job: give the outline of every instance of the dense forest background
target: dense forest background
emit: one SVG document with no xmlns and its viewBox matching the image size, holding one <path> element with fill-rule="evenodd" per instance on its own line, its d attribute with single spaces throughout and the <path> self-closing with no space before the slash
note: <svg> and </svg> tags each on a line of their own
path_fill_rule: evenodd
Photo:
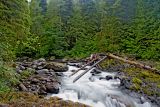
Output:
<svg viewBox="0 0 160 107">
<path fill-rule="evenodd" d="M 68 57 L 77 57 L 81 58 L 86 56 L 92 53 L 99 52 L 110 52 L 120 54 L 124 53 L 133 56 L 138 59 L 147 59 L 160 60 L 160 0 L 33 0 L 29 2 L 25 0 L 1 0 L 0 3 L 0 56 L 1 60 L 8 61 L 15 59 L 17 57 L 21 57 L 25 56 L 32 57 L 43 57 L 56 56 L 57 58 Z"/>
</svg>

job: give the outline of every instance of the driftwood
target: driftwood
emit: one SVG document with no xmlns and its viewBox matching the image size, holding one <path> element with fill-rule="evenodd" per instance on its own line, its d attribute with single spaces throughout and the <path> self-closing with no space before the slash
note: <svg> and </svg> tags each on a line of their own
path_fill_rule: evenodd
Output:
<svg viewBox="0 0 160 107">
<path fill-rule="evenodd" d="M 107 58 L 107 56 L 104 56 L 104 57 L 94 64 L 89 68 L 85 71 L 76 77 L 73 81 L 73 83 L 74 83 L 84 75 L 90 70 L 98 64 Z"/>
<path fill-rule="evenodd" d="M 93 60 L 84 65 L 80 68 L 72 73 L 69 77 L 73 76 L 75 74 L 86 67 L 87 66 L 95 61 L 96 59 Z"/>
<path fill-rule="evenodd" d="M 139 68 L 142 68 L 147 70 L 152 71 L 158 74 L 160 74 L 160 71 L 155 68 L 153 68 L 149 66 L 142 64 L 138 62 L 128 60 L 120 57 L 112 54 L 111 53 L 107 55 L 109 57 L 107 58 L 116 59 L 124 62 L 135 66 Z"/>
</svg>

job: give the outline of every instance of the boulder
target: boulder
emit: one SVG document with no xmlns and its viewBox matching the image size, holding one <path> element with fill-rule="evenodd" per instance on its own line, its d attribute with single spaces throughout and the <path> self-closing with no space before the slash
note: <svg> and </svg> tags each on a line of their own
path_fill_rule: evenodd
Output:
<svg viewBox="0 0 160 107">
<path fill-rule="evenodd" d="M 68 66 L 67 65 L 63 63 L 53 62 L 49 62 L 47 63 L 45 68 L 47 69 L 51 69 L 55 71 L 56 72 L 64 72 L 68 70 Z"/>
<path fill-rule="evenodd" d="M 44 74 L 49 72 L 49 70 L 47 69 L 43 69 L 41 70 L 37 70 L 36 73 L 39 74 Z"/>
<path fill-rule="evenodd" d="M 51 93 L 58 94 L 59 93 L 59 89 L 60 85 L 57 83 L 53 83 L 51 84 L 47 84 L 46 87 L 46 91 L 47 93 Z"/>
</svg>

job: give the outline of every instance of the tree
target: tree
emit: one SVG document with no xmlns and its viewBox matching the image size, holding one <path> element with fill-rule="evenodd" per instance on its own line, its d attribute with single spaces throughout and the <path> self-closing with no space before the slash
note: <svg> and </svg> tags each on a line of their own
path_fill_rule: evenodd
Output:
<svg viewBox="0 0 160 107">
<path fill-rule="evenodd" d="M 27 37 L 30 33 L 30 22 L 29 11 L 28 2 L 25 0 L 14 0 L 10 1 L 2 0 L 0 2 L 0 8 L 1 6 L 0 13 L 0 36 L 0 41 L 1 45 L 5 45 L 5 47 L 7 48 L 3 49 L 7 51 L 7 53 L 13 53 L 13 55 L 9 55 L 8 57 L 10 57 L 14 56 L 14 49 L 16 45 L 17 47 L 17 42 L 22 43 Z M 4 57 L 2 58 L 6 60 L 9 58 L 5 59 Z"/>
</svg>

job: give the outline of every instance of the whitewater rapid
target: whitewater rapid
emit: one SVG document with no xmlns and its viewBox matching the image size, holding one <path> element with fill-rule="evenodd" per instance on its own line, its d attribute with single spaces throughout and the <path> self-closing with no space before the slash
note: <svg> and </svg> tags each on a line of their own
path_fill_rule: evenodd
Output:
<svg viewBox="0 0 160 107">
<path fill-rule="evenodd" d="M 117 73 L 113 73 L 103 72 L 101 73 L 96 75 L 92 75 L 90 72 L 96 68 L 91 69 L 90 71 L 77 81 L 78 82 L 73 83 L 73 81 L 77 76 L 83 72 L 85 71 L 83 70 L 79 71 L 79 72 L 71 77 L 68 76 L 72 73 L 72 70 L 76 70 L 79 68 L 72 66 L 68 66 L 69 68 L 70 69 L 66 72 L 64 72 L 62 78 L 61 76 L 62 81 L 62 85 L 59 94 L 53 94 L 50 96 L 54 97 L 56 96 L 61 98 L 64 100 L 70 100 L 75 102 L 79 102 L 84 104 L 89 105 L 93 107 L 152 107 L 150 103 L 148 102 L 146 102 L 142 104 L 138 103 L 136 99 L 129 96 L 121 92 L 120 88 L 119 90 L 120 80 L 118 79 L 113 79 L 109 80 L 103 79 L 101 80 L 98 78 L 103 77 L 110 76 L 114 77 L 116 74 Z"/>
</svg>

